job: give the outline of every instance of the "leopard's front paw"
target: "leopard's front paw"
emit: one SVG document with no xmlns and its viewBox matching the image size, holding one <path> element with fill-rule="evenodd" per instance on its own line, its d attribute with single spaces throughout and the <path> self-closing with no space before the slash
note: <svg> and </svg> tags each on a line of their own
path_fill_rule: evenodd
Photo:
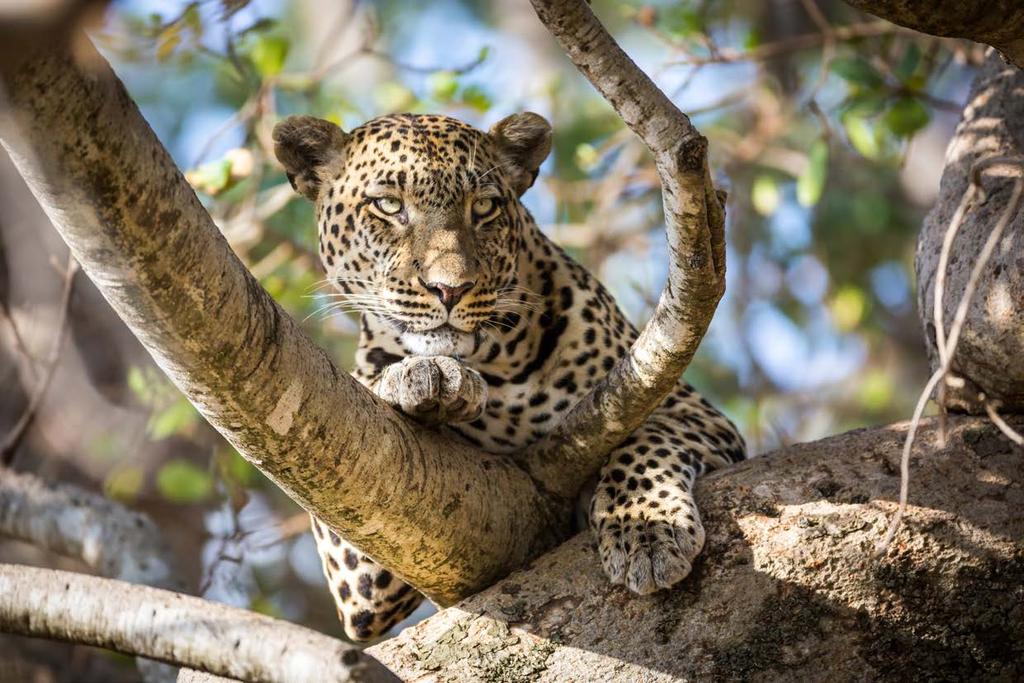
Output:
<svg viewBox="0 0 1024 683">
<path fill-rule="evenodd" d="M 407 357 L 400 362 L 388 367 L 376 390 L 378 395 L 407 414 L 423 421 L 441 423 L 469 422 L 480 416 L 486 403 L 487 386 L 480 374 L 460 361 L 446 356 Z"/>
<path fill-rule="evenodd" d="M 604 569 L 613 584 L 623 584 L 632 592 L 644 595 L 672 586 L 691 573 L 693 562 L 703 548 L 705 533 L 692 497 L 688 495 L 658 500 L 658 507 L 652 509 L 643 503 L 635 503 L 627 508 L 608 499 L 599 492 L 595 499 L 592 520 L 598 538 L 599 552 Z"/>
</svg>

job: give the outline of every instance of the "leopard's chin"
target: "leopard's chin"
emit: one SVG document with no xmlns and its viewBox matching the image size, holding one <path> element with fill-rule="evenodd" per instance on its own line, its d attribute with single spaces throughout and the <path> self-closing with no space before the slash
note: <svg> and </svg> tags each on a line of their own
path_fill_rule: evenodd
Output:
<svg viewBox="0 0 1024 683">
<path fill-rule="evenodd" d="M 433 355 L 459 357 L 466 357 L 472 355 L 479 347 L 483 337 L 480 332 L 468 332 L 456 329 L 447 323 L 433 329 L 419 332 L 411 331 L 406 331 L 401 334 L 401 341 L 411 354 L 421 356 L 429 356 Z"/>
</svg>

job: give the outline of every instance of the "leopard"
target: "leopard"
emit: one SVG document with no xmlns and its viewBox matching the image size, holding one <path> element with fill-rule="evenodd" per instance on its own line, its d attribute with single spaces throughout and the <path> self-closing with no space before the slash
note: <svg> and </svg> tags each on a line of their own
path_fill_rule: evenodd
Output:
<svg viewBox="0 0 1024 683">
<path fill-rule="evenodd" d="M 543 232 L 521 200 L 535 182 L 552 146 L 552 125 L 534 112 L 507 115 L 485 131 L 443 114 L 391 114 L 375 118 L 347 132 L 333 122 L 301 114 L 283 119 L 273 130 L 274 152 L 295 192 L 313 202 L 317 225 L 319 260 L 342 308 L 358 314 L 359 339 L 352 374 L 365 387 L 414 420 L 444 430 L 486 452 L 510 455 L 545 437 L 612 368 L 637 337 L 637 330 L 599 280 Z M 643 424 L 612 451 L 599 474 L 583 494 L 583 516 L 594 532 L 601 563 L 610 582 L 641 596 L 672 588 L 689 575 L 706 539 L 693 493 L 698 476 L 748 457 L 744 440 L 734 423 L 682 378 Z M 346 635 L 354 641 L 379 640 L 419 606 L 424 596 L 313 515 L 312 529 L 330 590 Z"/>
</svg>

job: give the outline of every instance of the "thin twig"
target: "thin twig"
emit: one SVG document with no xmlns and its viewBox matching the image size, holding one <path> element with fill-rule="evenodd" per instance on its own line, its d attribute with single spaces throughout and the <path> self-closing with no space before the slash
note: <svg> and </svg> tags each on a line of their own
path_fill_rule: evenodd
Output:
<svg viewBox="0 0 1024 683">
<path fill-rule="evenodd" d="M 988 416 L 1001 432 L 1017 445 L 1024 446 L 1024 437 L 1008 425 L 997 412 L 997 401 L 993 401 L 986 398 L 984 394 L 980 394 L 979 398 L 982 402 Z"/>
<path fill-rule="evenodd" d="M 11 330 L 15 346 L 19 353 L 27 362 L 27 366 L 31 374 L 34 376 L 36 371 L 34 366 L 38 363 L 38 359 L 30 351 L 24 339 L 21 335 L 12 313 L 5 302 L 0 301 L 0 316 L 6 320 Z"/>
<path fill-rule="evenodd" d="M 52 380 L 58 362 L 67 325 L 69 307 L 73 286 L 74 278 L 79 266 L 69 252 L 67 265 L 64 274 L 63 292 L 60 304 L 57 332 L 45 364 L 40 381 L 28 404 L 17 422 L 0 445 L 0 461 L 4 465 L 10 465 L 17 449 L 33 420 Z"/>
<path fill-rule="evenodd" d="M 964 193 L 946 231 L 941 247 L 939 261 L 937 267 L 933 306 L 933 322 L 935 330 L 935 342 L 941 368 L 947 364 L 948 356 L 944 317 L 944 305 L 945 285 L 949 259 L 953 243 L 968 209 L 972 204 L 978 185 L 972 182 Z M 945 445 L 946 438 L 945 383 L 939 385 L 937 401 L 940 406 L 940 420 L 939 439 L 940 447 Z"/>
</svg>

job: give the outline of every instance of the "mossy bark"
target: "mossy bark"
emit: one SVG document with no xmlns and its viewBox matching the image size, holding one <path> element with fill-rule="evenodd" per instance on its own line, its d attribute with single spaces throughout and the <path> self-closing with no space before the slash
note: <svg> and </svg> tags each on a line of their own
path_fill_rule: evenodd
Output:
<svg viewBox="0 0 1024 683">
<path fill-rule="evenodd" d="M 677 588 L 642 598 L 607 583 L 589 535 L 584 533 L 487 590 L 369 650 L 405 680 L 471 681 L 870 680 L 1021 680 L 1024 669 L 1024 454 L 984 419 L 953 418 L 947 445 L 939 447 L 936 422 L 926 421 L 914 449 L 910 508 L 896 540 L 883 557 L 875 559 L 874 550 L 895 507 L 899 485 L 898 466 L 906 424 L 861 430 L 775 452 L 714 475 L 699 484 L 698 495 L 708 535 L 707 546 L 692 575 Z"/>
</svg>

